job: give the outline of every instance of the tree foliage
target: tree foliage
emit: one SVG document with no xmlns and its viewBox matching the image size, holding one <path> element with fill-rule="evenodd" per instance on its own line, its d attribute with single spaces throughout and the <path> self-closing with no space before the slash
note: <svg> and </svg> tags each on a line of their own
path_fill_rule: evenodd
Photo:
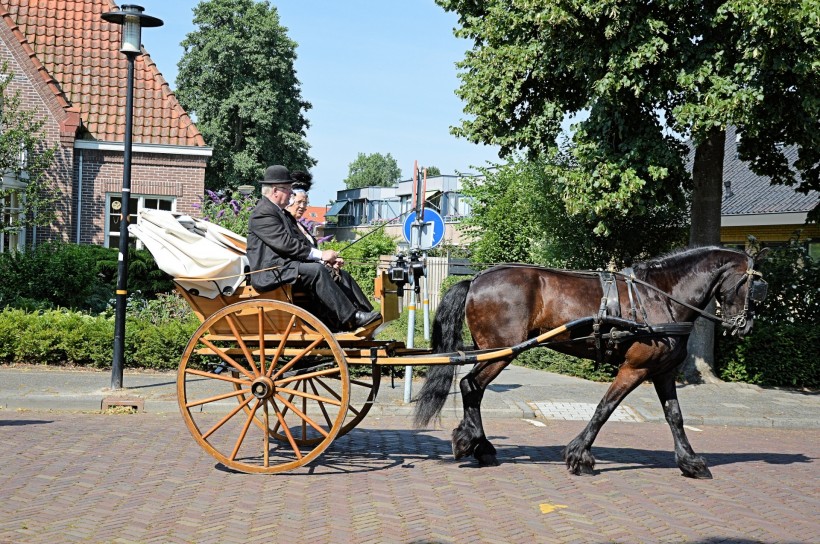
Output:
<svg viewBox="0 0 820 544">
<path fill-rule="evenodd" d="M 345 261 L 344 269 L 348 271 L 359 285 L 364 293 L 370 297 L 374 295 L 374 282 L 380 257 L 384 255 L 395 255 L 397 246 L 396 240 L 386 234 L 383 229 L 379 228 L 375 231 L 363 234 L 353 243 L 346 241 L 330 241 L 321 245 L 323 249 L 329 248 L 340 252 Z"/>
<path fill-rule="evenodd" d="M 567 153 L 552 152 L 545 157 L 531 160 L 513 159 L 495 169 L 483 171 L 484 179 L 466 180 L 465 195 L 471 198 L 472 214 L 463 221 L 464 229 L 471 235 L 472 261 L 482 263 L 523 262 L 565 268 L 600 269 L 613 260 L 619 267 L 659 254 L 679 245 L 685 239 L 686 223 L 677 204 L 671 200 L 661 201 L 641 214 L 627 217 L 612 217 L 609 222 L 617 236 L 608 236 L 592 232 L 600 217 L 594 213 L 569 213 L 561 195 L 569 190 L 572 182 L 564 174 L 571 169 L 572 156 Z"/>
<path fill-rule="evenodd" d="M 396 161 L 390 153 L 383 155 L 379 153 L 367 154 L 359 153 L 357 157 L 353 162 L 349 164 L 349 172 L 348 176 L 344 181 L 346 188 L 350 189 L 373 186 L 381 186 L 388 187 L 393 185 L 399 181 L 401 176 L 401 170 Z"/>
<path fill-rule="evenodd" d="M 434 177 L 441 176 L 441 172 L 439 168 L 435 166 L 428 166 L 426 167 L 425 167 L 427 171 L 427 177 Z"/>
<path fill-rule="evenodd" d="M 0 226 L 1 232 L 18 232 L 22 229 L 52 224 L 56 214 L 56 205 L 61 198 L 60 191 L 46 173 L 53 163 L 57 145 L 47 145 L 43 119 L 38 121 L 36 112 L 28 110 L 23 106 L 19 91 L 9 88 L 14 78 L 5 61 L 0 68 L 0 132 L 0 175 L 10 175 L 19 182 L 20 186 L 6 186 L 0 181 L 0 211 L 5 219 Z M 8 196 L 15 196 L 20 209 L 19 214 L 5 209 Z"/>
<path fill-rule="evenodd" d="M 706 141 L 721 142 L 725 127 L 736 124 L 740 136 L 740 157 L 751 162 L 752 170 L 779 183 L 795 183 L 797 173 L 803 176 L 802 190 L 817 189 L 820 164 L 820 55 L 817 41 L 820 30 L 820 3 L 816 0 L 678 2 L 667 0 L 655 4 L 634 0 L 578 0 L 567 2 L 540 0 L 436 0 L 441 6 L 460 15 L 457 34 L 474 42 L 461 64 L 459 92 L 469 117 L 453 132 L 475 142 L 499 145 L 503 155 L 526 149 L 532 157 L 541 155 L 553 148 L 565 117 L 587 109 L 589 117 L 578 124 L 573 139 L 577 173 L 570 177 L 564 197 L 569 212 L 622 215 L 641 211 L 684 187 L 682 138 L 690 138 L 699 152 Z M 719 229 L 721 161 L 707 153 L 695 154 L 695 207 L 704 206 L 717 211 L 718 224 L 708 228 Z M 711 189 L 716 185 L 718 198 L 700 201 L 699 171 L 706 172 Z M 797 145 L 801 159 L 788 166 L 781 146 Z M 600 234 L 610 231 L 606 217 L 596 229 Z M 722 156 L 723 145 L 712 147 Z"/>
<path fill-rule="evenodd" d="M 182 106 L 196 118 L 197 125 L 207 144 L 213 147 L 213 155 L 206 170 L 206 187 L 213 190 L 233 189 L 242 184 L 257 183 L 265 167 L 271 164 L 283 164 L 292 169 L 307 169 L 316 163 L 308 154 L 309 146 L 305 138 L 309 123 L 303 114 L 312 106 L 302 98 L 294 67 L 296 43 L 287 37 L 286 28 L 281 27 L 277 10 L 266 1 L 244 0 L 203 0 L 194 9 L 194 23 L 198 29 L 187 35 L 181 44 L 184 51 L 179 67 L 177 96 Z"/>
</svg>

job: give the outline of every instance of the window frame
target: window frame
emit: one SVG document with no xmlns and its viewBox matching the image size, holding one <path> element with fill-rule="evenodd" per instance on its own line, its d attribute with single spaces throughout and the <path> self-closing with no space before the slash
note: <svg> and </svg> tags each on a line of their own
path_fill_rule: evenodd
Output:
<svg viewBox="0 0 820 544">
<path fill-rule="evenodd" d="M 104 222 L 104 239 L 103 243 L 104 247 L 109 247 L 119 248 L 119 243 L 120 229 L 112 231 L 111 227 L 112 205 L 112 200 L 122 200 L 122 192 L 106 192 Z M 153 199 L 160 201 L 170 202 L 170 212 L 176 212 L 177 196 L 145 194 L 131 194 L 130 198 L 137 201 L 137 205 L 135 210 L 129 210 L 129 215 L 135 217 L 143 209 L 145 209 L 145 201 Z M 137 250 L 145 248 L 140 240 L 129 237 L 129 242 L 136 244 Z M 161 209 L 159 208 L 149 208 L 152 209 Z"/>
</svg>

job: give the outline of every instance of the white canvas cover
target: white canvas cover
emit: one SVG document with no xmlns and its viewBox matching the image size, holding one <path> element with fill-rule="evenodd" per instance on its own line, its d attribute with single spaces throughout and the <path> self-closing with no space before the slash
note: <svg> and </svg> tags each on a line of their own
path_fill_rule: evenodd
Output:
<svg viewBox="0 0 820 544">
<path fill-rule="evenodd" d="M 231 295 L 244 280 L 244 274 L 249 268 L 245 253 L 246 239 L 228 230 L 211 223 L 194 219 L 189 216 L 158 210 L 144 209 L 139 212 L 136 225 L 129 225 L 129 232 L 140 240 L 151 253 L 160 269 L 172 276 L 181 287 L 208 298 L 215 298 L 219 293 Z"/>
</svg>

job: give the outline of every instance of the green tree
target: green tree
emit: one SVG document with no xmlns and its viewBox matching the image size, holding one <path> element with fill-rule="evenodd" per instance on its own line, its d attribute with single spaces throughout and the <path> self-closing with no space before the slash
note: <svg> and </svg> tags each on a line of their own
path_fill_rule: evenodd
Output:
<svg viewBox="0 0 820 544">
<path fill-rule="evenodd" d="M 355 161 L 349 164 L 349 175 L 344 181 L 345 185 L 347 189 L 375 186 L 381 186 L 388 187 L 393 185 L 399 181 L 401 176 L 401 170 L 396 161 L 390 153 L 383 155 L 379 153 L 367 154 L 359 153 Z"/>
<path fill-rule="evenodd" d="M 434 177 L 441 176 L 441 172 L 439 168 L 435 166 L 428 166 L 426 167 L 425 167 L 427 171 L 427 177 Z"/>
<path fill-rule="evenodd" d="M 820 30 L 820 5 L 817 0 L 674 2 L 648 3 L 635 0 L 577 0 L 570 2 L 538 0 L 436 0 L 442 7 L 459 14 L 458 36 L 472 40 L 473 46 L 461 63 L 459 96 L 465 100 L 468 117 L 454 132 L 475 142 L 499 145 L 503 155 L 524 148 L 533 156 L 545 154 L 554 146 L 565 116 L 586 110 L 591 114 L 577 125 L 572 153 L 578 164 L 563 201 L 571 213 L 593 213 L 601 218 L 596 233 L 612 232 L 610 218 L 638 213 L 686 188 L 681 173 L 684 155 L 679 136 L 691 140 L 694 147 L 690 240 L 692 244 L 718 243 L 725 129 L 731 124 L 738 127 L 740 159 L 749 160 L 753 171 L 778 183 L 797 184 L 797 174 L 803 177 L 799 190 L 817 189 L 820 184 L 820 94 L 818 34 Z M 711 340 L 694 349 L 701 363 L 711 364 Z M 794 144 L 801 157 L 791 167 L 780 149 Z M 709 373 L 709 367 L 700 363 L 701 372 Z"/>
<path fill-rule="evenodd" d="M 61 193 L 47 173 L 53 162 L 57 145 L 49 146 L 46 141 L 44 121 L 38 118 L 36 112 L 28 110 L 23 106 L 19 91 L 10 89 L 14 77 L 5 61 L 0 68 L 0 173 L 11 176 L 17 183 L 6 185 L 0 181 L 0 214 L 5 218 L 0 227 L 0 233 L 18 233 L 21 229 L 52 224 L 56 216 L 56 207 L 61 197 Z"/>
<path fill-rule="evenodd" d="M 548 157 L 532 160 L 516 157 L 493 169 L 483 170 L 484 180 L 465 179 L 464 194 L 471 198 L 472 211 L 462 224 L 468 234 L 473 233 L 470 249 L 474 261 L 478 263 L 523 262 L 565 268 L 598 269 L 613 260 L 620 267 L 666 251 L 685 240 L 686 222 L 678 205 L 669 200 L 641 214 L 625 218 L 613 217 L 609 222 L 617 236 L 594 233 L 599 218 L 593 213 L 571 214 L 567 210 L 561 196 L 571 185 L 564 175 L 569 168 L 570 154 L 554 151 Z M 646 236 L 647 231 L 654 234 L 650 237 Z"/>
<path fill-rule="evenodd" d="M 300 84 L 294 69 L 296 43 L 288 38 L 285 27 L 281 27 L 277 10 L 266 1 L 244 0 L 203 0 L 194 9 L 194 23 L 198 28 L 186 36 L 181 44 L 184 52 L 179 64 L 177 96 L 182 106 L 194 116 L 207 144 L 213 147 L 213 155 L 206 170 L 206 187 L 213 190 L 233 189 L 242 184 L 254 184 L 260 179 L 265 167 L 271 164 L 283 164 L 292 169 L 307 169 L 316 163 L 308 154 L 306 131 L 309 125 L 304 113 L 312 106 L 301 98 Z"/>
</svg>

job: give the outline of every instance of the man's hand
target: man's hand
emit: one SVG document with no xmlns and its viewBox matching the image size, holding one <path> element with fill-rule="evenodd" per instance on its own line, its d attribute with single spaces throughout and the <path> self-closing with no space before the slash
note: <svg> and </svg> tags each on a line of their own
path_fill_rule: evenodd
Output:
<svg viewBox="0 0 820 544">
<path fill-rule="evenodd" d="M 323 261 L 331 265 L 335 265 L 336 261 L 340 259 L 337 252 L 331 249 L 327 249 L 322 251 L 322 261 Z"/>
</svg>

